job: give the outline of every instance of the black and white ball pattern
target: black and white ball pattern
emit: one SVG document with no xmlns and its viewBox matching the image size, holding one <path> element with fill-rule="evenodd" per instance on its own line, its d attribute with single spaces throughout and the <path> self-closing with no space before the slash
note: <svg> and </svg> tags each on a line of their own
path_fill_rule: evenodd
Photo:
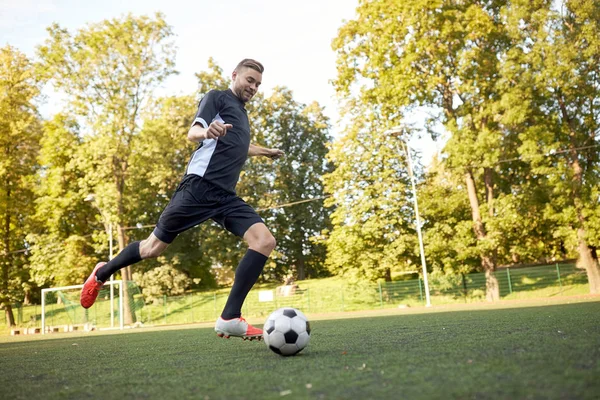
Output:
<svg viewBox="0 0 600 400">
<path fill-rule="evenodd" d="M 291 356 L 296 354 L 306 347 L 309 343 L 311 330 L 309 322 L 304 314 L 299 310 L 292 308 L 280 308 L 272 313 L 267 319 L 263 327 L 263 338 L 267 346 L 274 352 L 283 356 Z"/>
</svg>

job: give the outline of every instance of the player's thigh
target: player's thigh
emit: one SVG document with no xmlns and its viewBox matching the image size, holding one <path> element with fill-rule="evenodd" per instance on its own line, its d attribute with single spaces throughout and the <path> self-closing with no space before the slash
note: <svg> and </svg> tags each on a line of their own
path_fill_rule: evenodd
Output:
<svg viewBox="0 0 600 400">
<path fill-rule="evenodd" d="M 216 209 L 218 205 L 217 199 L 209 193 L 211 187 L 199 177 L 194 176 L 183 181 L 185 185 L 181 186 L 176 192 L 167 206 L 163 211 L 160 216 L 156 227 L 153 233 L 160 240 L 166 243 L 170 243 L 181 233 L 197 225 L 202 223 L 216 214 Z"/>
<path fill-rule="evenodd" d="M 258 224 L 264 225 L 264 221 L 256 212 L 252 207 L 236 196 L 229 201 L 223 206 L 218 215 L 212 218 L 230 232 L 239 237 L 244 239 L 247 232 L 253 225 Z"/>
</svg>

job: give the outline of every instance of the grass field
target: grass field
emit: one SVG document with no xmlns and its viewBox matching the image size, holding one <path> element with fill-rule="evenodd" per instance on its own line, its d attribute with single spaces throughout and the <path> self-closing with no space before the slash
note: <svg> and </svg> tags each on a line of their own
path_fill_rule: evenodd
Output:
<svg viewBox="0 0 600 400">
<path fill-rule="evenodd" d="M 283 358 L 269 351 L 262 342 L 218 339 L 209 326 L 165 327 L 153 330 L 139 329 L 122 332 L 0 338 L 0 384 L 3 399 L 95 399 L 129 398 L 138 399 L 305 399 L 371 398 L 376 399 L 496 399 L 500 398 L 565 399 L 597 399 L 600 391 L 600 297 L 587 297 L 521 302 L 507 302 L 497 305 L 479 304 L 321 316 L 312 315 L 312 338 L 308 348 L 295 357 Z"/>
</svg>

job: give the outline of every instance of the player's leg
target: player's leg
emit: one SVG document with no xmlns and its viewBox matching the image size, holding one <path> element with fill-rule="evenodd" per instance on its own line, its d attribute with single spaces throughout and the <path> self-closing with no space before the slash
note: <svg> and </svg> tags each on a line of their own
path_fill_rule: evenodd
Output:
<svg viewBox="0 0 600 400">
<path fill-rule="evenodd" d="M 238 265 L 235 274 L 234 283 L 226 304 L 221 315 L 223 319 L 241 318 L 241 309 L 244 301 L 247 295 L 258 279 L 268 258 L 276 245 L 275 239 L 264 223 L 254 223 L 247 231 L 244 235 L 244 239 L 248 245 L 248 249 Z"/>
<path fill-rule="evenodd" d="M 104 282 L 112 275 L 122 268 L 132 265 L 144 259 L 151 258 L 155 258 L 162 254 L 169 245 L 156 237 L 152 232 L 146 240 L 132 242 L 114 258 L 108 262 L 96 272 L 96 276 L 99 280 Z"/>
<path fill-rule="evenodd" d="M 236 270 L 233 286 L 222 313 L 215 324 L 215 330 L 220 337 L 237 336 L 252 340 L 262 338 L 262 330 L 254 327 L 246 322 L 241 316 L 242 305 L 248 294 L 260 275 L 269 256 L 277 244 L 275 239 L 262 220 L 250 206 L 239 199 L 234 201 L 226 217 L 220 221 L 228 230 L 244 239 L 248 245 L 248 250 L 240 262 Z"/>
<path fill-rule="evenodd" d="M 131 243 L 112 260 L 107 263 L 98 263 L 85 283 L 81 293 L 80 302 L 85 309 L 92 306 L 104 282 L 113 274 L 122 268 L 136 263 L 146 258 L 158 257 L 180 233 L 206 220 L 214 214 L 213 210 L 197 200 L 193 193 L 206 193 L 205 184 L 200 176 L 193 175 L 187 175 L 181 182 L 166 208 L 164 209 L 152 234 L 145 240 Z"/>
<path fill-rule="evenodd" d="M 107 262 L 102 262 L 98 263 L 84 284 L 80 297 L 80 303 L 85 308 L 91 307 L 94 303 L 98 295 L 100 289 L 110 276 L 123 268 L 137 263 L 144 259 L 157 257 L 170 245 L 158 239 L 153 233 L 145 240 L 132 242 L 115 257 Z"/>
</svg>

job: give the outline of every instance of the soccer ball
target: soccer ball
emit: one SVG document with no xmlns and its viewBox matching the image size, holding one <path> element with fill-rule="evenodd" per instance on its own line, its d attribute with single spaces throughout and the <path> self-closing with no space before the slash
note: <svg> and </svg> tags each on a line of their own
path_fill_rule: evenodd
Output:
<svg viewBox="0 0 600 400">
<path fill-rule="evenodd" d="M 296 354 L 306 347 L 309 343 L 311 330 L 309 322 L 302 312 L 293 308 L 280 308 L 272 313 L 267 319 L 263 327 L 263 338 L 267 346 L 274 352 L 283 356 L 291 356 Z"/>
</svg>

